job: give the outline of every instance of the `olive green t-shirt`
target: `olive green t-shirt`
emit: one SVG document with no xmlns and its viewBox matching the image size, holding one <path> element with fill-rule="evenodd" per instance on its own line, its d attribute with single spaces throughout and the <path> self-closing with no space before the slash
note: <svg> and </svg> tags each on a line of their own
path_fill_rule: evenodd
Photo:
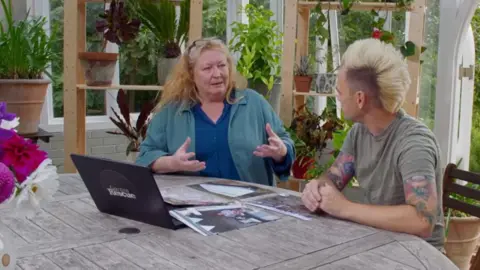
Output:
<svg viewBox="0 0 480 270">
<path fill-rule="evenodd" d="M 346 138 L 342 147 L 342 152 L 353 155 L 355 162 L 355 176 L 364 195 L 363 203 L 377 205 L 397 205 L 406 204 L 403 181 L 416 176 L 424 176 L 435 179 L 437 190 L 438 213 L 433 233 L 431 237 L 425 240 L 440 250 L 443 250 L 444 236 L 444 216 L 442 206 L 442 170 L 439 147 L 433 132 L 422 123 L 406 114 L 401 109 L 396 118 L 380 135 L 373 136 L 363 124 L 358 123 L 353 126 Z"/>
</svg>

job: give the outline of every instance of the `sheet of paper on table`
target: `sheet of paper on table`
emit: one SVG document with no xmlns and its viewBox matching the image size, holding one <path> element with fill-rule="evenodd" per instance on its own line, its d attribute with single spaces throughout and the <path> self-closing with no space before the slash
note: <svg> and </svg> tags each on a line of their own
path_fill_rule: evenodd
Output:
<svg viewBox="0 0 480 270">
<path fill-rule="evenodd" d="M 164 201 L 172 205 L 203 205 L 220 204 L 224 204 L 230 202 L 229 199 L 206 192 L 201 191 L 187 186 L 177 186 L 175 187 L 164 188 L 160 190 L 160 191 Z"/>
</svg>

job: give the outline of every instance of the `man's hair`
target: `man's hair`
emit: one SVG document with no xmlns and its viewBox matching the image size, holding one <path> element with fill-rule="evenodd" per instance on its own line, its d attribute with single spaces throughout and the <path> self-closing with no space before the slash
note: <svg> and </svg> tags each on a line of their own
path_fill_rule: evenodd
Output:
<svg viewBox="0 0 480 270">
<path fill-rule="evenodd" d="M 229 103 L 234 103 L 230 94 L 235 86 L 234 76 L 236 71 L 233 62 L 233 60 L 226 46 L 222 41 L 215 38 L 206 38 L 195 41 L 184 52 L 173 69 L 170 77 L 165 84 L 161 98 L 154 110 L 158 110 L 165 105 L 172 102 L 178 102 L 184 105 L 191 105 L 199 102 L 199 98 L 194 81 L 193 74 L 193 69 L 201 53 L 208 50 L 216 50 L 225 54 L 227 62 L 229 79 L 228 77 L 226 98 Z"/>
<path fill-rule="evenodd" d="M 405 96 L 409 89 L 411 81 L 406 62 L 400 52 L 391 45 L 383 42 L 377 39 L 370 38 L 356 41 L 348 47 L 342 58 L 341 66 L 346 72 L 346 81 L 351 91 L 364 91 L 368 96 L 372 97 L 376 105 L 381 105 L 386 110 L 392 113 L 396 113 L 402 106 L 405 100 Z"/>
</svg>

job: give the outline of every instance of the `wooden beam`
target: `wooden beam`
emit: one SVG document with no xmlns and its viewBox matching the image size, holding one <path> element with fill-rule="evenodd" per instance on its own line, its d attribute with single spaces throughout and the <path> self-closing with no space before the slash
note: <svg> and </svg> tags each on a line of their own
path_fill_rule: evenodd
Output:
<svg viewBox="0 0 480 270">
<path fill-rule="evenodd" d="M 78 0 L 79 5 L 80 4 L 89 3 L 105 3 L 105 1 L 108 3 L 112 1 L 110 0 Z M 172 2 L 176 5 L 178 5 L 183 1 L 185 0 L 170 0 L 170 2 Z"/>
<path fill-rule="evenodd" d="M 373 10 L 392 11 L 402 11 L 406 9 L 409 10 L 413 10 L 414 6 L 406 7 L 398 7 L 396 3 L 376 2 L 358 2 L 353 4 L 350 10 L 367 11 Z M 342 10 L 343 6 L 340 2 L 336 1 L 330 2 L 321 2 L 322 10 Z M 302 7 L 311 9 L 316 7 L 319 1 L 299 1 L 298 3 L 299 7 Z"/>
<path fill-rule="evenodd" d="M 416 51 L 415 55 L 408 57 L 408 68 L 411 79 L 411 85 L 406 97 L 403 107 L 406 112 L 413 117 L 417 117 L 418 111 L 418 105 L 417 107 L 419 90 L 420 86 L 419 81 L 421 70 L 420 58 L 421 48 L 424 43 L 425 10 L 426 8 L 426 0 L 416 0 L 413 6 L 415 8 L 411 12 L 408 33 L 408 39 L 416 45 Z"/>
<path fill-rule="evenodd" d="M 285 0 L 285 23 L 284 28 L 283 49 L 281 77 L 282 79 L 282 95 L 280 117 L 283 122 L 286 126 L 289 126 L 291 122 L 293 113 L 293 72 L 295 53 L 295 49 L 297 26 L 297 0 Z"/>
<path fill-rule="evenodd" d="M 69 155 L 73 153 L 85 154 L 85 125 L 86 103 L 86 95 L 85 90 L 77 89 L 77 82 L 83 83 L 84 79 L 81 66 L 78 57 L 78 52 L 85 50 L 86 42 L 86 5 L 72 1 L 64 1 L 64 97 L 63 101 L 64 107 L 64 173 L 74 173 L 76 170 Z"/>
<path fill-rule="evenodd" d="M 191 0 L 190 5 L 190 11 L 189 32 L 188 42 L 187 46 L 192 42 L 202 37 L 202 25 L 203 21 L 202 20 L 203 0 Z"/>
<path fill-rule="evenodd" d="M 121 89 L 126 90 L 147 91 L 158 91 L 163 90 L 163 86 L 155 85 L 116 85 L 96 86 L 89 86 L 85 84 L 77 84 L 77 88 L 79 89 L 98 90 Z"/>
</svg>

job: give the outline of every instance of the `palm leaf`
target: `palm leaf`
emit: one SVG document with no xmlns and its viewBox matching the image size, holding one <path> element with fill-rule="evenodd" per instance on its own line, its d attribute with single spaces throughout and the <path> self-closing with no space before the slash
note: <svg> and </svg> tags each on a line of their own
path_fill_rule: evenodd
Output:
<svg viewBox="0 0 480 270">
<path fill-rule="evenodd" d="M 130 115 L 129 108 L 127 101 L 127 97 L 125 91 L 122 89 L 121 88 L 118 92 L 117 97 L 117 103 L 119 107 L 120 111 L 122 115 L 125 120 L 127 127 L 131 127 L 130 119 Z"/>
</svg>

